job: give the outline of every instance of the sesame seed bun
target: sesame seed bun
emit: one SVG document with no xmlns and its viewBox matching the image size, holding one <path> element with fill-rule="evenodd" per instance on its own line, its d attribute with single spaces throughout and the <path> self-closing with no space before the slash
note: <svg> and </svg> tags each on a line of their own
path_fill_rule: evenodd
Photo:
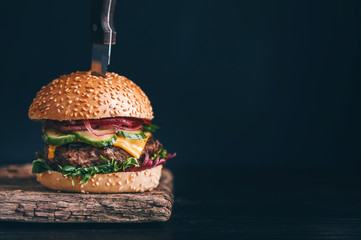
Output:
<svg viewBox="0 0 361 240">
<path fill-rule="evenodd" d="M 54 80 L 39 91 L 31 104 L 28 115 L 31 120 L 39 120 L 48 119 L 62 121 L 73 120 L 96 119 L 114 117 L 131 117 L 153 120 L 153 111 L 149 99 L 145 94 L 137 85 L 127 78 L 114 73 L 106 73 L 106 78 L 91 75 L 91 72 L 76 72 L 68 75 L 64 75 Z"/>
<path fill-rule="evenodd" d="M 60 172 L 52 171 L 49 170 L 40 174 L 36 174 L 38 182 L 47 188 L 57 190 L 68 192 L 95 193 L 110 193 L 133 192 L 139 192 L 150 191 L 158 186 L 162 169 L 162 164 L 156 167 L 137 172 L 121 172 L 105 174 L 96 174 L 85 184 L 80 184 L 80 177 L 74 177 L 74 187 L 71 181 L 71 177 L 64 178 Z"/>
</svg>

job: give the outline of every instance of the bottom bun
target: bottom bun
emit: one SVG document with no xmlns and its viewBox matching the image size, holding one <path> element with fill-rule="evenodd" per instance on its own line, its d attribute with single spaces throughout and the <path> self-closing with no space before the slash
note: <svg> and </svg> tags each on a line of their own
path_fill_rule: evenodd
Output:
<svg viewBox="0 0 361 240">
<path fill-rule="evenodd" d="M 72 184 L 71 177 L 64 178 L 60 172 L 52 171 L 49 170 L 43 173 L 37 174 L 37 181 L 44 186 L 50 189 L 68 192 L 95 193 L 110 193 L 133 192 L 139 192 L 150 191 L 158 186 L 161 174 L 162 164 L 153 168 L 135 172 L 120 172 L 104 174 L 96 174 L 86 183 L 79 184 L 81 177 L 74 177 L 74 187 Z"/>
</svg>

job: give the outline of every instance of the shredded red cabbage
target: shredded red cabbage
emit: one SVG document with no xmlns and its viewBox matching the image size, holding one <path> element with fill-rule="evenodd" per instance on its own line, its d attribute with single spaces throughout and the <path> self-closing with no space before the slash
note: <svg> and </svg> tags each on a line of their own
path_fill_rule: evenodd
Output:
<svg viewBox="0 0 361 240">
<path fill-rule="evenodd" d="M 140 166 L 139 167 L 135 167 L 135 166 L 125 169 L 126 172 L 136 171 L 140 171 L 152 168 L 165 163 L 165 162 L 171 158 L 174 158 L 176 155 L 176 153 L 172 154 L 168 154 L 165 158 L 161 159 L 159 159 L 159 156 L 153 161 L 150 159 L 149 154 L 146 153 L 145 156 L 143 163 L 139 162 Z"/>
</svg>

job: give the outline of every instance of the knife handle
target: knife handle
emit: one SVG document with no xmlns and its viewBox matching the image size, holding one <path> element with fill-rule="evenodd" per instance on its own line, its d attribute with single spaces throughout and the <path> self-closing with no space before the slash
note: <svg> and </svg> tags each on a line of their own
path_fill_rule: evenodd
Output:
<svg viewBox="0 0 361 240">
<path fill-rule="evenodd" d="M 115 32 L 113 19 L 116 0 L 91 0 L 91 14 L 90 37 L 90 41 L 94 43 L 103 44 L 116 44 L 116 32 Z"/>
</svg>

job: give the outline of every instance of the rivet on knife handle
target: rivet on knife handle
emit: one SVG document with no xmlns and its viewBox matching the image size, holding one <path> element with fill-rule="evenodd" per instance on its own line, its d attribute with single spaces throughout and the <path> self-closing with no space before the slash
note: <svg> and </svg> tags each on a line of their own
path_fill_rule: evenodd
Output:
<svg viewBox="0 0 361 240">
<path fill-rule="evenodd" d="M 114 24 L 113 20 L 115 5 L 116 0 L 92 0 L 91 11 L 91 20 L 90 39 L 93 43 L 92 50 L 92 58 L 91 71 L 93 75 L 97 75 L 105 77 L 107 67 L 110 63 L 111 45 L 115 43 L 116 33 L 114 29 Z"/>
</svg>

